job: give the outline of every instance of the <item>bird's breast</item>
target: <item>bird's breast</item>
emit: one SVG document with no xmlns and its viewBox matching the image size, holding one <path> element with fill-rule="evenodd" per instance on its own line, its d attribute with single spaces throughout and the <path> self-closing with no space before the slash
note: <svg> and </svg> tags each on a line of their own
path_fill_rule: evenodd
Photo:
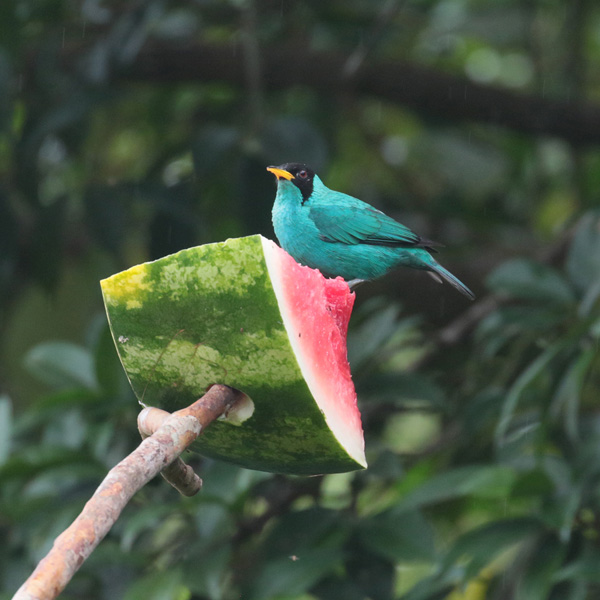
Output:
<svg viewBox="0 0 600 600">
<path fill-rule="evenodd" d="M 318 236 L 316 228 L 310 219 L 308 212 L 301 206 L 290 206 L 290 203 L 279 200 L 274 204 L 272 215 L 274 229 L 281 246 L 297 260 L 299 260 L 298 256 L 303 254 L 303 250 L 308 242 Z"/>
</svg>

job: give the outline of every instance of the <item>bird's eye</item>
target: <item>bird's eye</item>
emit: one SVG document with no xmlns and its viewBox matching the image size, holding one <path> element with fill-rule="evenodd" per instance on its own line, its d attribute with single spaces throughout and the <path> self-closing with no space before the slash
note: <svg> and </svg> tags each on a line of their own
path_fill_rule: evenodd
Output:
<svg viewBox="0 0 600 600">
<path fill-rule="evenodd" d="M 298 177 L 302 179 L 306 179 L 308 176 L 308 174 L 306 170 L 302 170 L 298 172 Z"/>
</svg>

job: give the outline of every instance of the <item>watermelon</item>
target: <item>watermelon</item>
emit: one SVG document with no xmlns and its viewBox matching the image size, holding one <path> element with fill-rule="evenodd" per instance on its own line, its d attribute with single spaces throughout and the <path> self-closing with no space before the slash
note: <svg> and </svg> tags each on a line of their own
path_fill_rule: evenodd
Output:
<svg viewBox="0 0 600 600">
<path fill-rule="evenodd" d="M 309 475 L 349 471 L 366 467 L 362 427 L 346 352 L 347 328 L 355 297 L 342 279 L 325 279 L 320 272 L 300 265 L 273 242 L 257 235 L 187 249 L 153 262 L 141 264 L 103 280 L 101 286 L 112 335 L 122 363 L 139 403 L 172 411 L 182 408 L 199 398 L 212 383 L 223 383 L 243 391 L 250 399 L 244 409 L 225 421 L 214 422 L 195 443 L 194 448 L 204 455 L 254 469 L 282 473 Z"/>
</svg>

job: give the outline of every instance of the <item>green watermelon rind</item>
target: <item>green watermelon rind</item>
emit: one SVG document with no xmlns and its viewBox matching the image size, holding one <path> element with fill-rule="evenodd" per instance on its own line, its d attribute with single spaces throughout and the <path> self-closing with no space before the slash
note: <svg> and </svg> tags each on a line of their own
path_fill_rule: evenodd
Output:
<svg viewBox="0 0 600 600">
<path fill-rule="evenodd" d="M 288 338 L 264 255 L 264 238 L 258 235 L 188 249 L 155 261 L 139 265 L 101 281 L 101 286 L 111 330 L 119 356 L 137 398 L 144 406 L 155 406 L 171 411 L 185 407 L 201 396 L 210 384 L 223 383 L 240 389 L 252 399 L 255 408 L 251 417 L 238 427 L 220 421 L 212 424 L 193 445 L 201 454 L 257 470 L 304 475 L 349 471 L 364 468 L 366 464 L 362 450 L 345 448 L 332 432 L 308 387 Z"/>
</svg>

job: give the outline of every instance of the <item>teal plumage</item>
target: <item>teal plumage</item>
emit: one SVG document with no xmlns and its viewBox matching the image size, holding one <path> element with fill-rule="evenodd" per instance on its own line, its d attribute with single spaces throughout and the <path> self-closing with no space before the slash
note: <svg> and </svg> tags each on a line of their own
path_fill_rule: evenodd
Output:
<svg viewBox="0 0 600 600">
<path fill-rule="evenodd" d="M 472 299 L 474 295 L 465 285 L 436 261 L 431 254 L 436 244 L 419 236 L 403 225 L 371 206 L 349 195 L 329 189 L 309 167 L 301 163 L 289 163 L 276 167 L 268 167 L 269 171 L 276 175 L 278 181 L 277 192 L 272 214 L 274 229 L 281 246 L 298 262 L 320 270 L 327 277 L 341 276 L 347 281 L 368 280 L 380 277 L 399 267 L 409 267 L 429 272 L 444 279 L 462 293 Z"/>
</svg>

